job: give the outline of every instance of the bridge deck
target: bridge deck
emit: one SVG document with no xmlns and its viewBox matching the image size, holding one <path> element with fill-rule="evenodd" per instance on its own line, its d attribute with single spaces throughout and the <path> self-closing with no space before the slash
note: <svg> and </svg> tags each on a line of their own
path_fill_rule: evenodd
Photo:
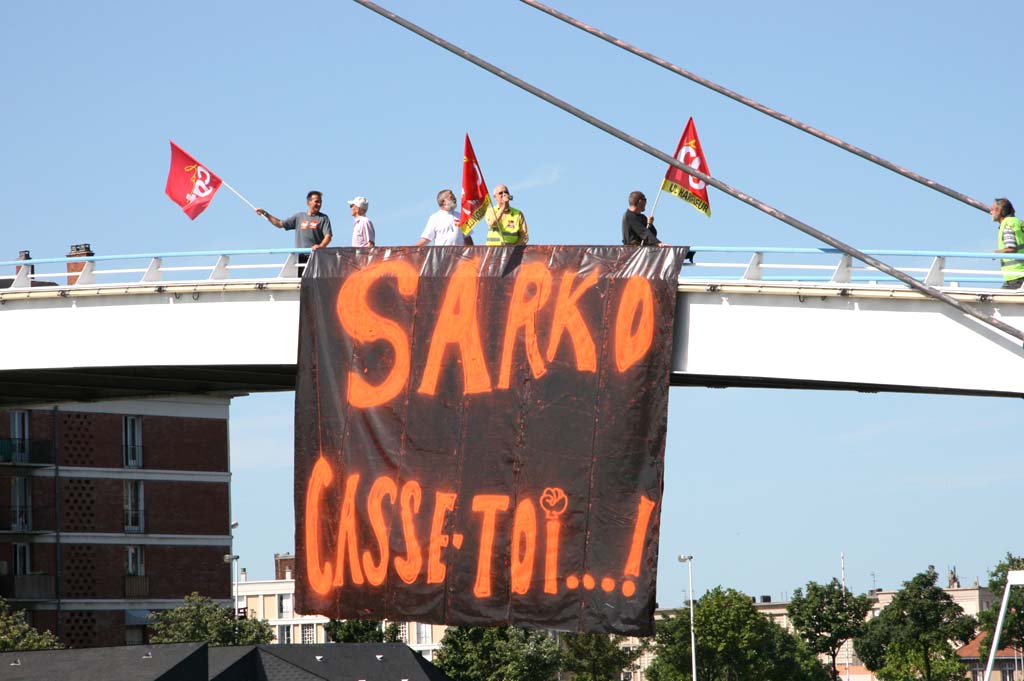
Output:
<svg viewBox="0 0 1024 681">
<path fill-rule="evenodd" d="M 24 266 L 17 276 L 0 280 L 0 327 L 5 349 L 0 355 L 0 405 L 190 393 L 227 393 L 290 390 L 294 384 L 299 296 L 295 249 L 276 251 L 109 256 L 0 263 Z M 866 268 L 859 268 L 827 249 L 747 249 L 698 247 L 698 265 L 684 268 L 679 285 L 672 385 L 728 386 L 954 393 L 1024 396 L 1024 354 L 1015 340 Z M 903 260 L 907 272 L 1019 328 L 1024 328 L 1024 293 L 1003 291 L 993 254 L 872 252 Z M 83 270 L 68 274 L 69 264 Z"/>
</svg>

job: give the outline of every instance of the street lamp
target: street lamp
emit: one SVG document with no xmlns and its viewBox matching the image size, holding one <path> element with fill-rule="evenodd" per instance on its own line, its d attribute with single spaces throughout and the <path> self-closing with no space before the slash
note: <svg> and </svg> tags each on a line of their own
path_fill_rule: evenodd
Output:
<svg viewBox="0 0 1024 681">
<path fill-rule="evenodd" d="M 240 557 L 236 554 L 225 554 L 223 557 L 224 562 L 229 564 L 234 563 L 233 599 L 233 612 L 236 619 L 238 618 L 238 562 Z"/>
<path fill-rule="evenodd" d="M 692 677 L 692 681 L 697 681 L 696 651 L 695 640 L 694 617 L 694 608 L 692 578 L 692 569 L 693 555 L 687 555 L 679 554 L 677 560 L 681 563 L 686 563 L 688 568 L 689 596 L 690 627 L 691 649 Z"/>
</svg>

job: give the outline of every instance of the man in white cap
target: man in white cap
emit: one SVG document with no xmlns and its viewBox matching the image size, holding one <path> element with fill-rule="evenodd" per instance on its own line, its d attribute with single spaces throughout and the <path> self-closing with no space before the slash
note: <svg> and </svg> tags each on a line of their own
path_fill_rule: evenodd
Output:
<svg viewBox="0 0 1024 681">
<path fill-rule="evenodd" d="M 352 216 L 354 220 L 352 243 L 352 247 L 371 247 L 375 246 L 375 230 L 372 222 L 365 216 L 368 209 L 368 200 L 364 197 L 358 196 L 347 202 L 350 207 Z"/>
</svg>

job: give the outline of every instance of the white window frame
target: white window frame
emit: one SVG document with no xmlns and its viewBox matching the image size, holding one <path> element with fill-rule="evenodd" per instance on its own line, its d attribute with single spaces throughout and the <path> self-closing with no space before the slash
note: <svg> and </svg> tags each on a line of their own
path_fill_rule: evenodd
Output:
<svg viewBox="0 0 1024 681">
<path fill-rule="evenodd" d="M 26 575 L 31 573 L 31 556 L 30 545 L 27 543 L 12 543 L 13 561 L 13 575 Z"/>
<path fill-rule="evenodd" d="M 416 636 L 416 644 L 433 644 L 432 635 L 432 625 L 424 623 L 417 622 L 415 626 Z"/>
<path fill-rule="evenodd" d="M 139 480 L 124 480 L 124 526 L 126 532 L 144 532 L 144 489 L 143 482 Z M 133 524 L 133 519 L 138 522 Z"/>
<path fill-rule="evenodd" d="M 10 427 L 12 450 L 12 462 L 16 463 L 23 462 L 27 462 L 29 458 L 30 426 L 30 412 L 26 410 L 15 410 L 10 413 Z"/>
<path fill-rule="evenodd" d="M 294 611 L 292 594 L 288 593 L 283 593 L 281 594 L 277 594 L 276 602 L 277 608 L 277 618 L 280 619 L 294 618 Z"/>
<path fill-rule="evenodd" d="M 314 623 L 301 623 L 301 640 L 302 644 L 316 644 L 316 628 Z"/>
<path fill-rule="evenodd" d="M 285 625 L 278 625 L 277 630 L 277 639 L 279 644 L 292 644 L 292 633 L 291 629 L 292 625 L 287 624 Z"/>
<path fill-rule="evenodd" d="M 142 468 L 142 416 L 124 416 L 122 425 L 123 455 L 123 466 L 126 468 Z"/>
<path fill-rule="evenodd" d="M 129 576 L 141 576 L 145 575 L 145 547 L 141 545 L 130 545 L 126 547 L 126 557 L 125 574 Z"/>
<path fill-rule="evenodd" d="M 31 479 L 23 476 L 13 476 L 11 480 L 11 530 L 30 530 L 32 526 L 32 510 Z"/>
</svg>

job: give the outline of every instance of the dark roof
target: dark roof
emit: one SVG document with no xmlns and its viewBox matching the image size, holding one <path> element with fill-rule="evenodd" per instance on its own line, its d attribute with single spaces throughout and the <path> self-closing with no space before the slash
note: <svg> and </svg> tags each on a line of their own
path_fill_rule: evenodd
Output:
<svg viewBox="0 0 1024 681">
<path fill-rule="evenodd" d="M 259 679 L 259 657 L 254 645 L 240 646 L 208 647 L 208 676 L 209 680 L 226 681 L 250 681 Z"/>
<path fill-rule="evenodd" d="M 343 643 L 337 644 L 302 645 L 259 645 L 261 658 L 269 681 L 318 681 L 322 679 L 332 681 L 452 681 L 449 677 L 403 643 Z M 288 667 L 293 675 L 285 675 Z"/>
<path fill-rule="evenodd" d="M 6 681 L 192 681 L 205 677 L 208 666 L 207 651 L 205 643 L 180 643 L 79 649 L 0 653 L 0 677 Z"/>
</svg>

